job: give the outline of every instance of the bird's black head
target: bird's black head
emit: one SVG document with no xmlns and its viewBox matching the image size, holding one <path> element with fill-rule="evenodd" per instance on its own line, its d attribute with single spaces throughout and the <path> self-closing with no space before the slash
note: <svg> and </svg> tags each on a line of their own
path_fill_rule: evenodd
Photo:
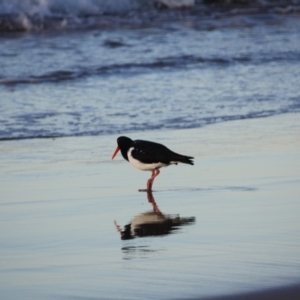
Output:
<svg viewBox="0 0 300 300">
<path fill-rule="evenodd" d="M 133 141 L 129 138 L 124 136 L 120 136 L 117 140 L 117 143 L 123 157 L 125 159 L 128 161 L 128 158 L 127 153 L 132 144 Z"/>
</svg>

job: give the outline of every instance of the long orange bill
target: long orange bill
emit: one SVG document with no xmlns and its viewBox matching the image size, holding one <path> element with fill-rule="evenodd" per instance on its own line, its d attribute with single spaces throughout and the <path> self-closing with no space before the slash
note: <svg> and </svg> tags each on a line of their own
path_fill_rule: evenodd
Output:
<svg viewBox="0 0 300 300">
<path fill-rule="evenodd" d="M 114 158 L 117 154 L 120 149 L 118 145 L 114 152 L 112 156 L 112 161 Z"/>
</svg>

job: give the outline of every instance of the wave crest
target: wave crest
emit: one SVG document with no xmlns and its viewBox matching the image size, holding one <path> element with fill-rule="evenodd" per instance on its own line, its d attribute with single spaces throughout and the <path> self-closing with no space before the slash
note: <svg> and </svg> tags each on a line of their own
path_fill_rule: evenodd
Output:
<svg viewBox="0 0 300 300">
<path fill-rule="evenodd" d="M 0 31 L 20 31 L 41 30 L 50 28 L 53 29 L 62 29 L 67 28 L 82 27 L 85 17 L 90 16 L 100 16 L 107 13 L 116 14 L 126 12 L 137 8 L 137 2 L 133 0 L 66 0 L 62 1 L 58 0 L 4 0 L 0 2 Z"/>
<path fill-rule="evenodd" d="M 300 0 L 279 0 L 275 1 L 271 0 L 228 0 L 226 1 L 216 0 L 119 0 L 10 0 L 0 0 L 0 32 L 23 31 L 35 31 L 51 29 L 57 30 L 62 29 L 79 29 L 124 27 L 124 25 L 133 26 L 140 24 L 144 24 L 153 23 L 157 24 L 163 21 L 169 21 L 181 19 L 185 17 L 198 20 L 205 17 L 214 19 L 223 15 L 225 16 L 261 13 L 286 14 L 299 13 L 300 9 Z"/>
<path fill-rule="evenodd" d="M 0 4 L 0 14 L 24 14 L 28 16 L 32 16 L 73 15 L 83 15 L 100 14 L 110 12 L 117 12 L 124 11 L 129 9 L 133 9 L 136 5 L 135 1 L 127 0 L 109 0 L 111 1 L 103 0 L 63 0 L 65 1 L 57 0 L 3 0 Z"/>
</svg>

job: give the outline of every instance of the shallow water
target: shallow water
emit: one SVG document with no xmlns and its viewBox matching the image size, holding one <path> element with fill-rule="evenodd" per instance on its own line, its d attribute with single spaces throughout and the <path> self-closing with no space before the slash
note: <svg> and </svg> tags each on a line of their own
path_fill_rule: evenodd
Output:
<svg viewBox="0 0 300 300">
<path fill-rule="evenodd" d="M 138 216 L 154 209 L 148 201 L 146 193 L 138 193 L 138 188 L 144 187 L 149 173 L 137 171 L 119 156 L 115 161 L 109 160 L 115 145 L 115 136 L 85 137 L 39 140 L 15 141 L 3 143 L 1 147 L 1 205 L 0 234 L 1 246 L 0 291 L 1 299 L 188 299 L 231 294 L 293 284 L 300 281 L 299 248 L 299 192 L 300 181 L 299 150 L 299 119 L 297 114 L 287 116 L 230 122 L 199 129 L 148 132 L 150 139 L 163 140 L 174 149 L 196 156 L 196 166 L 179 165 L 163 169 L 155 183 L 153 196 L 160 211 L 164 214 L 195 218 L 195 222 L 181 227 L 169 234 L 122 240 L 114 222 L 122 228 Z"/>
</svg>

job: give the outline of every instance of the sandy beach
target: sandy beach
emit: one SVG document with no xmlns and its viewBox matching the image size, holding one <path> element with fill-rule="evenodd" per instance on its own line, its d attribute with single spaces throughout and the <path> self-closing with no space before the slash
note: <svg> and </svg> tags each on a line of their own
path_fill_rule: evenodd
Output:
<svg viewBox="0 0 300 300">
<path fill-rule="evenodd" d="M 173 166 L 163 169 L 154 184 L 154 198 L 162 214 L 177 214 L 181 217 L 195 218 L 195 222 L 185 226 L 180 226 L 170 234 L 121 240 L 114 221 L 122 228 L 137 216 L 153 209 L 145 193 L 138 192 L 138 188 L 144 188 L 151 173 L 136 170 L 119 155 L 111 162 L 111 156 L 115 148 L 117 135 L 10 141 L 0 143 L 0 189 L 1 193 L 0 244 L 0 298 L 4 300 L 69 299 L 269 299 L 300 299 L 300 263 L 300 114 L 286 114 L 272 117 L 222 123 L 194 129 L 163 131 L 152 131 L 128 134 L 133 139 L 145 139 L 163 143 L 175 151 L 195 157 L 195 166 L 183 165 Z"/>
</svg>

